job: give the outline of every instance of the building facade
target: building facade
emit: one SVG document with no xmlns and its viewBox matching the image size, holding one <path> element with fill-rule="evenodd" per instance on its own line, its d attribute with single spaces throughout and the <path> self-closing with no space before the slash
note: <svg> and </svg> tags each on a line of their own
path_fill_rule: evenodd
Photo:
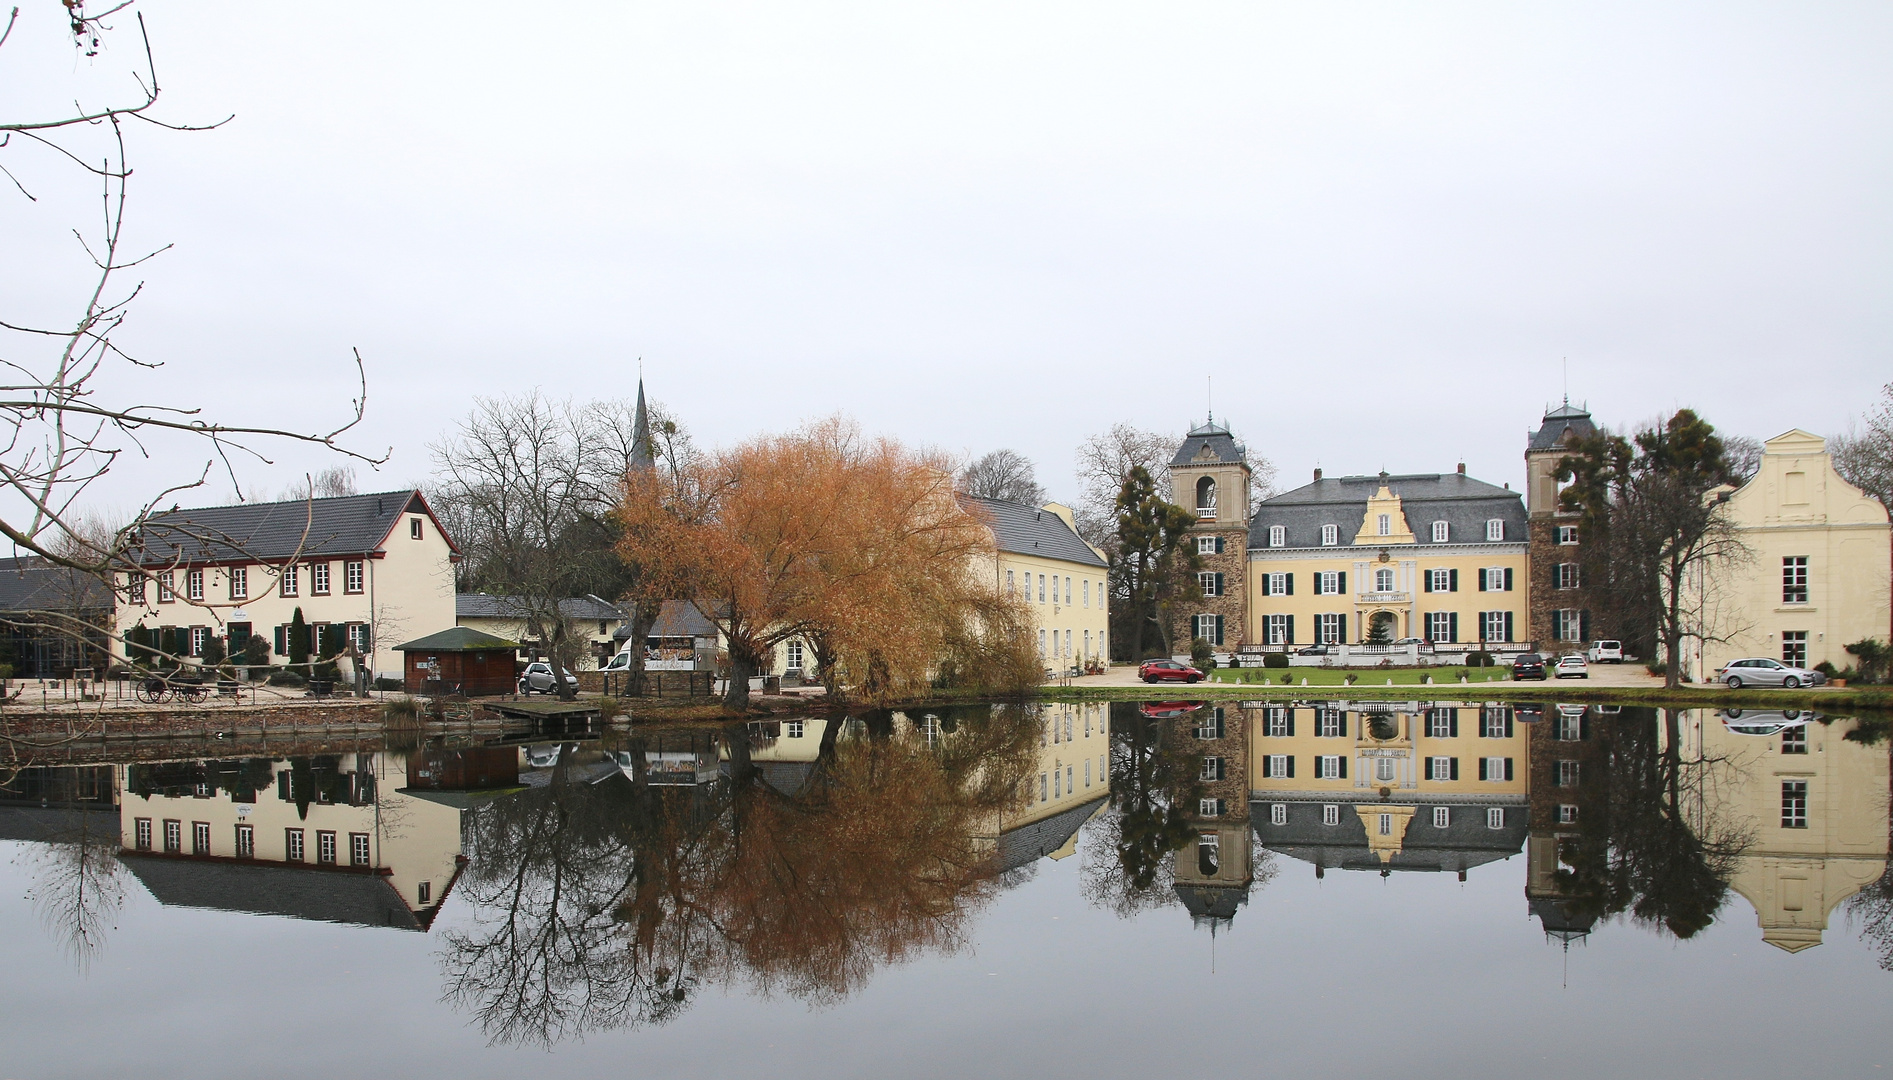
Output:
<svg viewBox="0 0 1893 1080">
<path fill-rule="evenodd" d="M 531 660 L 545 659 L 549 655 L 545 631 L 518 598 L 484 593 L 461 593 L 456 596 L 456 623 L 500 638 L 519 642 Z M 595 595 L 559 599 L 558 610 L 569 634 L 582 638 L 586 644 L 575 665 L 575 670 L 595 670 L 607 663 L 617 648 L 615 635 L 626 623 L 626 613 L 617 606 Z"/>
<path fill-rule="evenodd" d="M 1728 496 L 1725 509 L 1748 555 L 1707 571 L 1697 598 L 1702 641 L 1693 644 L 1689 675 L 1706 679 L 1731 659 L 1765 656 L 1803 667 L 1827 662 L 1840 669 L 1856 663 L 1844 646 L 1870 637 L 1888 641 L 1893 534 L 1886 509 L 1838 475 L 1822 438 L 1796 428 L 1766 441 L 1758 474 Z"/>
<path fill-rule="evenodd" d="M 1462 465 L 1456 473 L 1322 477 L 1318 469 L 1311 484 L 1265 500 L 1257 507 L 1247 530 L 1247 642 L 1270 649 L 1366 642 L 1380 627 L 1384 640 L 1419 639 L 1439 649 L 1515 649 L 1528 639 L 1528 517 L 1518 493 L 1468 477 Z"/>
<path fill-rule="evenodd" d="M 1171 459 L 1171 501 L 1194 512 L 1190 541 L 1200 562 L 1198 581 L 1202 599 L 1178 616 L 1172 639 L 1181 651 L 1198 637 L 1217 649 L 1236 649 L 1252 638 L 1247 617 L 1247 588 L 1251 471 L 1244 447 L 1235 441 L 1229 429 L 1211 420 L 1192 428 Z"/>
<path fill-rule="evenodd" d="M 149 653 L 127 657 L 127 641 L 156 635 L 166 653 L 200 658 L 212 638 L 221 639 L 227 654 L 239 653 L 254 634 L 268 641 L 271 663 L 289 662 L 288 632 L 298 610 L 309 627 L 313 654 L 351 646 L 365 668 L 383 677 L 400 677 L 400 661 L 389 645 L 456 626 L 453 566 L 460 554 L 417 489 L 370 494 L 171 511 L 151 517 L 139 538 L 140 573 L 118 575 L 113 650 L 115 661 L 155 662 Z"/>
<path fill-rule="evenodd" d="M 1538 429 L 1528 435 L 1526 453 L 1526 502 L 1529 521 L 1529 637 L 1543 648 L 1569 652 L 1594 637 L 1617 637 L 1615 629 L 1592 625 L 1591 610 L 1580 571 L 1581 539 L 1578 513 L 1560 506 L 1561 486 L 1556 477 L 1560 461 L 1574 450 L 1576 442 L 1597 433 L 1589 412 L 1566 401 L 1559 407 L 1547 410 Z"/>
<path fill-rule="evenodd" d="M 1049 668 L 1083 667 L 1088 660 L 1108 660 L 1109 599 L 1106 558 L 1078 535 L 1071 509 L 1055 502 L 1039 507 L 1001 500 L 967 497 L 963 502 L 985 522 L 993 535 L 997 554 L 992 566 L 977 572 L 990 573 L 996 590 L 1022 598 L 1030 612 L 1039 654 Z"/>
</svg>

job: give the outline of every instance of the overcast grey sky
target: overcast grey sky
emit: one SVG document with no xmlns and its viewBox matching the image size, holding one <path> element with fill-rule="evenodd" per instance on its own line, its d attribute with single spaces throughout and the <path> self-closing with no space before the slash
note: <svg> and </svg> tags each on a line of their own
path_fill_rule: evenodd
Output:
<svg viewBox="0 0 1893 1080">
<path fill-rule="evenodd" d="M 1882 4 L 1065 4 L 269 5 L 143 0 L 174 120 L 237 119 L 209 135 L 134 130 L 133 226 L 142 242 L 177 244 L 150 267 L 125 343 L 166 363 L 164 393 L 286 424 L 315 425 L 346 411 L 352 346 L 370 362 L 370 416 L 357 445 L 395 450 L 380 487 L 424 475 L 427 445 L 480 394 L 632 395 L 640 355 L 651 391 L 711 445 L 836 411 L 912 442 L 974 452 L 1010 445 L 1032 457 L 1052 494 L 1071 498 L 1073 447 L 1118 420 L 1180 433 L 1205 410 L 1205 376 L 1215 375 L 1215 408 L 1295 485 L 1309 472 L 1470 470 L 1518 486 L 1523 436 L 1563 386 L 1611 423 L 1691 404 L 1724 429 L 1764 437 L 1795 426 L 1831 435 L 1889 379 L 1893 7 Z M 58 323 L 79 303 L 68 229 L 96 196 L 1 197 L 0 307 Z M 0 98 L 11 112 L 117 78 L 132 58 L 128 40 L 97 61 L 74 60 L 54 0 L 23 0 L 22 27 L 0 61 Z M 154 472 L 130 467 L 105 498 L 127 504 Z M 277 471 L 249 473 L 273 490 L 315 461 L 289 456 Z"/>
</svg>

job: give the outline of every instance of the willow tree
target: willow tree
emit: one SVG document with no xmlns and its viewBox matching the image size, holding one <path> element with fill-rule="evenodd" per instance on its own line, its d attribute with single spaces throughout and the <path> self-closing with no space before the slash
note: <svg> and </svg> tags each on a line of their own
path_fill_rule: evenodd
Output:
<svg viewBox="0 0 1893 1080">
<path fill-rule="evenodd" d="M 888 439 L 864 440 L 852 422 L 830 418 L 789 434 L 761 437 L 703 458 L 675 474 L 647 470 L 629 475 L 618 517 L 625 530 L 617 548 L 622 558 L 646 569 L 640 588 L 656 597 L 691 600 L 727 642 L 729 685 L 724 704 L 734 710 L 747 707 L 749 678 L 764 670 L 778 644 L 797 638 L 815 642 L 832 689 L 845 680 L 870 697 L 888 697 L 926 683 L 951 641 L 979 617 L 991 588 L 973 572 L 981 560 L 996 557 L 991 534 L 955 499 L 951 462 L 938 455 L 911 451 Z"/>
</svg>

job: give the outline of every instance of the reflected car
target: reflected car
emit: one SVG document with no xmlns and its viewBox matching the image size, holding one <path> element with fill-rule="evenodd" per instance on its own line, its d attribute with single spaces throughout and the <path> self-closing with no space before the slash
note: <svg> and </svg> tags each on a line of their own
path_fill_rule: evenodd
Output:
<svg viewBox="0 0 1893 1080">
<path fill-rule="evenodd" d="M 548 768 L 556 765 L 563 749 L 562 744 L 529 745 L 523 748 L 527 766 L 531 768 Z"/>
<path fill-rule="evenodd" d="M 1512 680 L 1536 679 L 1541 681 L 1547 678 L 1545 657 L 1534 653 L 1524 653 L 1515 658 L 1512 667 Z"/>
<path fill-rule="evenodd" d="M 1189 665 L 1177 661 L 1160 659 L 1146 661 L 1139 667 L 1139 678 L 1146 683 L 1154 683 L 1162 681 L 1178 681 L 1192 683 L 1200 681 L 1204 676 L 1203 672 Z"/>
<path fill-rule="evenodd" d="M 557 693 L 552 666 L 544 662 L 533 662 L 528 664 L 518 681 L 518 692 L 522 695 L 529 695 L 535 693 Z M 566 685 L 576 691 L 579 681 L 569 670 L 561 668 Z"/>
<path fill-rule="evenodd" d="M 1139 705 L 1139 712 L 1144 718 L 1165 720 L 1178 718 L 1201 707 L 1201 702 L 1152 702 Z"/>
<path fill-rule="evenodd" d="M 1724 725 L 1731 733 L 1752 736 L 1771 736 L 1787 729 L 1804 726 L 1819 715 L 1815 713 L 1806 711 L 1764 711 L 1733 709 L 1725 709 L 1720 712 Z"/>
<path fill-rule="evenodd" d="M 1715 673 L 1730 689 L 1738 689 L 1745 686 L 1794 688 L 1823 685 L 1827 680 L 1822 673 L 1810 669 L 1788 665 L 1769 658 L 1744 658 L 1729 662 Z"/>
<path fill-rule="evenodd" d="M 1555 665 L 1554 675 L 1558 678 L 1579 678 L 1588 679 L 1587 661 L 1582 655 L 1574 654 L 1569 654 L 1559 657 Z"/>
</svg>

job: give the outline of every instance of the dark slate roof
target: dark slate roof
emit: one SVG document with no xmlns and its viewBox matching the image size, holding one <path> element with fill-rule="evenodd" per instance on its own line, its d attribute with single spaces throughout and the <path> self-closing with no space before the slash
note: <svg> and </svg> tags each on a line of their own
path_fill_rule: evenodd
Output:
<svg viewBox="0 0 1893 1080">
<path fill-rule="evenodd" d="M 1219 885 L 1174 883 L 1173 890 L 1196 926 L 1229 925 L 1237 912 L 1248 901 L 1250 889 L 1248 885 Z"/>
<path fill-rule="evenodd" d="M 686 637 L 715 639 L 718 633 L 715 624 L 703 614 L 696 604 L 688 601 L 668 600 L 662 602 L 659 614 L 649 631 L 650 637 Z M 628 622 L 613 633 L 613 641 L 626 642 L 633 631 Z M 727 605 L 719 601 L 710 605 L 713 610 L 723 614 Z"/>
<path fill-rule="evenodd" d="M 1588 935 L 1594 927 L 1598 915 L 1592 907 L 1572 900 L 1560 900 L 1548 897 L 1538 897 L 1528 900 L 1528 908 L 1531 915 L 1538 918 L 1547 936 L 1568 942 Z"/>
<path fill-rule="evenodd" d="M 1567 400 L 1562 406 L 1546 411 L 1540 429 L 1528 436 L 1528 450 L 1542 450 L 1556 448 L 1567 437 L 1580 438 L 1589 436 L 1597 430 L 1590 414 L 1582 408 L 1570 405 Z"/>
<path fill-rule="evenodd" d="M 250 864 L 127 853 L 120 858 L 159 902 L 165 905 L 275 915 L 315 921 L 415 930 L 425 929 L 391 885 L 379 875 L 270 864 Z"/>
<path fill-rule="evenodd" d="M 416 489 L 336 497 L 175 510 L 152 515 L 141 532 L 144 564 L 245 559 L 285 560 L 298 552 L 311 556 L 368 554 L 379 550 L 399 518 L 410 511 L 434 517 Z"/>
<path fill-rule="evenodd" d="M 492 618 L 525 619 L 529 614 L 525 601 L 518 597 L 479 593 L 458 593 L 456 597 L 456 613 L 458 618 Z M 621 609 L 597 596 L 588 594 L 582 597 L 567 598 L 559 600 L 559 611 L 564 618 L 579 620 L 622 620 L 626 615 Z"/>
<path fill-rule="evenodd" d="M 1108 565 L 1057 513 L 1021 503 L 967 496 L 964 502 L 984 513 L 999 550 L 1075 562 L 1102 568 Z"/>
<path fill-rule="evenodd" d="M 0 558 L 0 614 L 41 611 L 64 612 L 109 611 L 114 604 L 110 590 L 97 578 L 68 568 L 55 566 L 38 557 Z"/>
<path fill-rule="evenodd" d="M 520 644 L 467 627 L 455 627 L 393 647 L 394 651 L 411 652 L 449 652 L 518 649 Z"/>
<path fill-rule="evenodd" d="M 997 859 L 999 872 L 1004 873 L 1030 864 L 1062 848 L 1105 801 L 1105 797 L 1099 797 L 1043 819 L 1002 832 L 998 839 Z"/>
<path fill-rule="evenodd" d="M 1327 801 L 1342 805 L 1339 825 L 1322 825 L 1322 802 L 1278 800 L 1286 807 L 1286 824 L 1272 825 L 1268 806 L 1275 802 L 1264 792 L 1252 793 L 1252 826 L 1265 848 L 1323 867 L 1368 871 L 1458 872 L 1520 853 L 1528 833 L 1529 808 L 1521 802 L 1504 804 L 1505 826 L 1499 830 L 1486 827 L 1486 804 L 1452 803 L 1451 825 L 1439 830 L 1430 823 L 1434 804 L 1422 799 L 1389 802 L 1397 805 L 1417 807 L 1399 853 L 1384 865 L 1370 847 L 1364 823 L 1355 806 L 1378 804 L 1378 799 L 1350 801 L 1339 797 Z M 1307 793 L 1296 792 L 1297 799 L 1307 799 Z"/>
<path fill-rule="evenodd" d="M 115 810 L 92 810 L 76 808 L 48 807 L 0 806 L 0 840 L 53 843 L 72 842 L 84 837 L 111 843 L 115 848 L 121 835 L 120 814 Z"/>
<path fill-rule="evenodd" d="M 1495 517 L 1505 521 L 1505 542 L 1526 543 L 1528 520 L 1521 493 L 1481 481 L 1459 473 L 1350 476 L 1321 479 L 1261 502 L 1250 522 L 1249 547 L 1265 548 L 1270 526 L 1284 526 L 1286 547 L 1319 547 L 1321 527 L 1329 523 L 1339 526 L 1340 547 L 1347 547 L 1361 528 L 1369 499 L 1384 485 L 1402 499 L 1402 509 L 1420 547 L 1432 545 L 1431 523 L 1442 519 L 1449 523 L 1449 544 L 1486 543 L 1486 521 Z"/>
<path fill-rule="evenodd" d="M 1228 428 L 1216 423 L 1212 420 L 1192 428 L 1177 450 L 1170 463 L 1172 467 L 1181 466 L 1202 460 L 1198 456 L 1206 449 L 1214 455 L 1213 460 L 1220 463 L 1239 463 L 1245 460 L 1245 448 L 1236 442 Z"/>
</svg>

